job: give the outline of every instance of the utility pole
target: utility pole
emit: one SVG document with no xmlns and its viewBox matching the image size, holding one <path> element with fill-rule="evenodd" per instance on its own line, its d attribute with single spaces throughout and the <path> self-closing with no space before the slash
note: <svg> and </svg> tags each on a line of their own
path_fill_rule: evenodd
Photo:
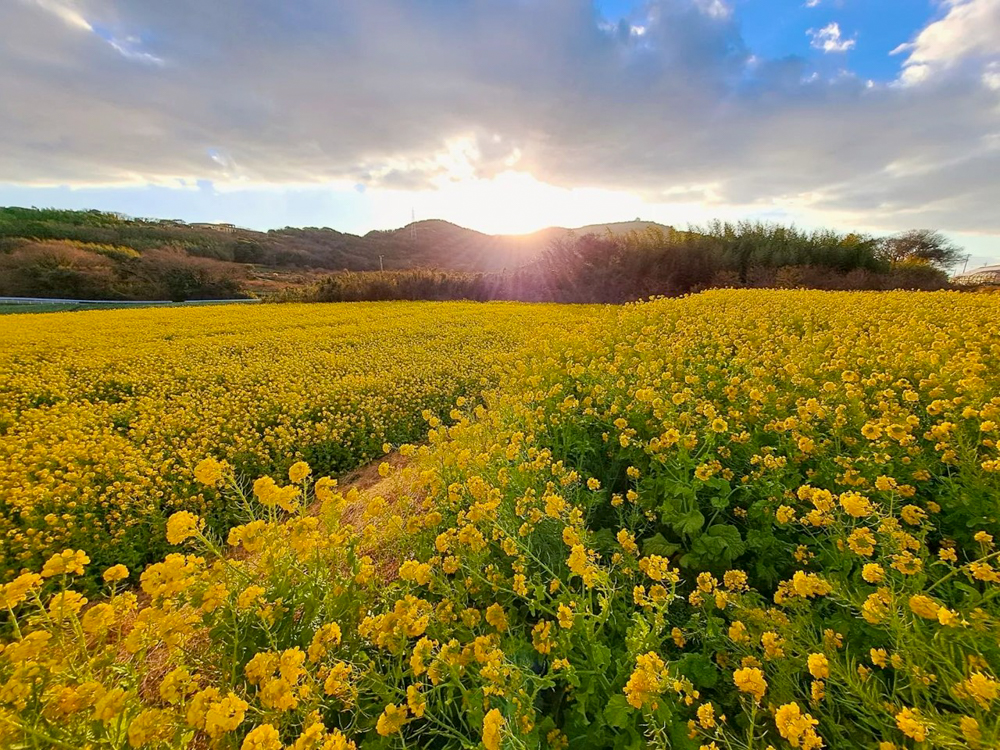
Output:
<svg viewBox="0 0 1000 750">
<path fill-rule="evenodd" d="M 967 253 L 966 256 L 965 261 L 963 267 L 963 274 L 965 273 L 967 269 L 967 265 L 971 257 L 971 253 Z"/>
</svg>

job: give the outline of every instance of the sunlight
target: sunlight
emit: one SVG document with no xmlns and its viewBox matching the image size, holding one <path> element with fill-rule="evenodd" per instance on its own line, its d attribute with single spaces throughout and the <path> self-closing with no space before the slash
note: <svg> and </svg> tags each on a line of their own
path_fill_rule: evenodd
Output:
<svg viewBox="0 0 1000 750">
<path fill-rule="evenodd" d="M 541 182 L 528 173 L 508 170 L 491 179 L 467 177 L 457 180 L 442 180 L 436 190 L 409 192 L 371 189 L 368 194 L 375 203 L 374 223 L 380 226 L 399 225 L 401 218 L 415 212 L 416 218 L 440 218 L 487 233 L 496 234 L 525 234 L 550 226 L 572 227 L 599 222 L 619 221 L 641 215 L 649 206 L 638 196 L 630 193 L 591 188 L 566 189 Z"/>
</svg>

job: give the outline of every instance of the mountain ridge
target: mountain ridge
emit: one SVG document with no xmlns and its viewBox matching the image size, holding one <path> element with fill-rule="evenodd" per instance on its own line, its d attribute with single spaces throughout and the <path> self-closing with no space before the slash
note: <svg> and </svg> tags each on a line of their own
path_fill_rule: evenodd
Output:
<svg viewBox="0 0 1000 750">
<path fill-rule="evenodd" d="M 424 219 L 395 229 L 375 230 L 359 235 L 327 227 L 290 227 L 261 231 L 223 223 L 185 222 L 174 219 L 135 218 L 109 212 L 0 207 L 0 252 L 22 241 L 69 241 L 82 247 L 99 246 L 124 247 L 139 253 L 166 247 L 178 249 L 191 256 L 275 268 L 360 271 L 384 269 L 395 270 L 422 268 L 473 272 L 513 269 L 535 260 L 556 241 L 586 234 L 618 234 L 654 226 L 669 232 L 671 227 L 641 220 L 588 225 L 574 228 L 554 226 L 523 234 L 489 234 L 440 219 Z"/>
</svg>

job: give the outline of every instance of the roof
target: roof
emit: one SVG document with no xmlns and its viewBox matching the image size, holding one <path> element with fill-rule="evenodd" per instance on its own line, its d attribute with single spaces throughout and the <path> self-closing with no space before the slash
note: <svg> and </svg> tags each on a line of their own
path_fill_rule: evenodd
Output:
<svg viewBox="0 0 1000 750">
<path fill-rule="evenodd" d="M 988 265 L 968 270 L 966 272 L 953 276 L 954 280 L 972 279 L 981 276 L 991 276 L 995 275 L 1000 276 L 1000 264 L 995 265 Z"/>
</svg>

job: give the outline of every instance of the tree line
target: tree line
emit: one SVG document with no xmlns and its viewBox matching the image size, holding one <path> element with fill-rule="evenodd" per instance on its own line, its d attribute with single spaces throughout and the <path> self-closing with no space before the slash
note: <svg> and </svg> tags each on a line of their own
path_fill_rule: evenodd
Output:
<svg viewBox="0 0 1000 750">
<path fill-rule="evenodd" d="M 576 234 L 550 229 L 522 238 L 488 236 L 441 221 L 419 222 L 419 231 L 395 230 L 358 237 L 324 229 L 278 230 L 266 233 L 154 219 L 134 219 L 107 212 L 46 209 L 0 208 L 0 295 L 103 299 L 222 299 L 256 294 L 322 301 L 401 299 L 456 299 L 618 303 L 654 295 L 677 295 L 712 287 L 806 287 L 826 289 L 946 288 L 947 270 L 959 262 L 963 252 L 935 231 L 915 230 L 888 237 L 806 230 L 764 222 L 714 223 L 684 232 L 657 225 L 624 234 Z"/>
<path fill-rule="evenodd" d="M 916 230 L 885 238 L 839 233 L 828 230 L 807 231 L 765 222 L 715 223 L 692 231 L 665 231 L 655 227 L 621 236 L 586 235 L 556 242 L 534 262 L 512 271 L 488 273 L 460 273 L 437 270 L 417 270 L 337 273 L 323 278 L 304 297 L 316 301 L 405 300 L 511 300 L 537 302 L 621 303 L 656 295 L 679 295 L 713 287 L 802 287 L 824 289 L 948 289 L 947 270 L 961 259 L 962 251 L 933 230 Z"/>
</svg>

